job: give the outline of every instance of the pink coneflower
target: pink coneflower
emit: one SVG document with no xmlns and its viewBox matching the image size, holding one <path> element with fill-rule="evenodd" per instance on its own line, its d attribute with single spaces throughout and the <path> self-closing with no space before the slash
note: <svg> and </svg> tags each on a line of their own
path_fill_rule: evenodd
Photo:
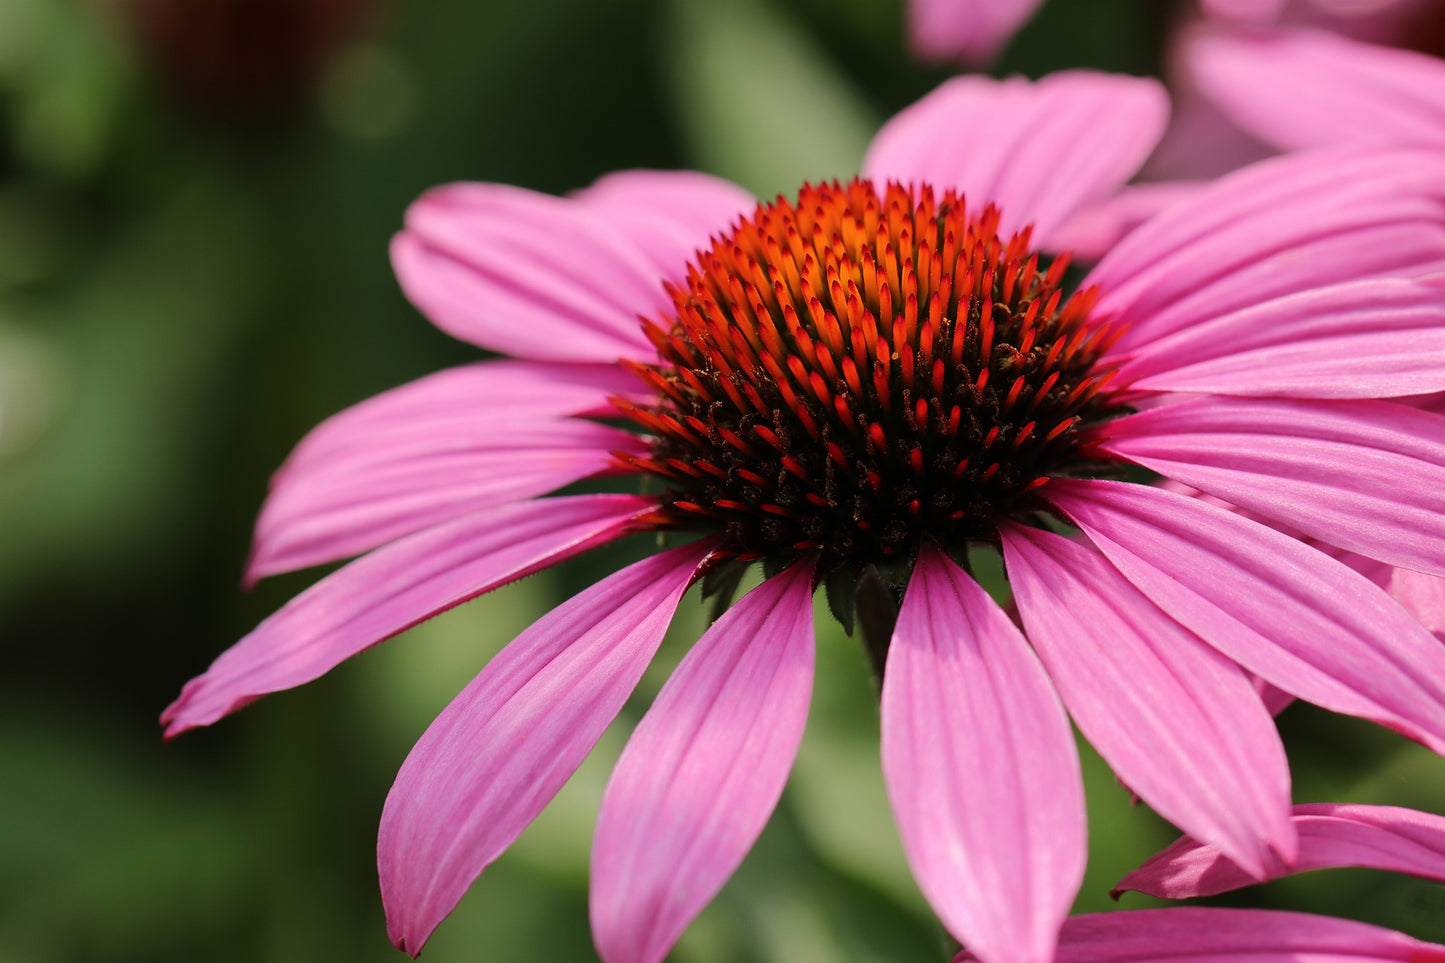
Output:
<svg viewBox="0 0 1445 963">
<path fill-rule="evenodd" d="M 564 199 L 492 184 L 443 187 L 414 204 L 392 251 L 404 290 L 446 332 L 523 358 L 444 372 L 364 403 L 315 429 L 282 469 L 259 523 L 253 577 L 371 551 L 292 600 L 191 682 L 164 717 L 169 735 L 211 722 L 267 693 L 309 681 L 360 650 L 488 589 L 633 531 L 701 536 L 624 568 L 544 616 L 496 657 L 426 731 L 403 766 L 382 815 L 378 864 L 392 939 L 411 953 L 565 782 L 633 690 L 683 593 L 699 576 L 760 559 L 769 577 L 709 628 L 680 664 L 624 750 L 601 803 L 590 890 L 595 941 L 608 963 L 660 960 L 743 859 L 779 798 L 805 723 L 812 673 L 811 595 L 820 582 L 870 598 L 869 641 L 882 673 L 882 765 L 906 853 L 922 890 L 951 932 L 989 963 L 1049 960 L 1083 871 L 1085 832 L 1079 767 L 1065 709 L 1128 785 L 1167 818 L 1261 877 L 1295 860 L 1287 762 L 1247 671 L 1325 707 L 1367 717 L 1445 751 L 1445 651 L 1376 586 L 1322 552 L 1246 517 L 1119 476 L 1139 464 L 1327 542 L 1398 565 L 1445 572 L 1445 420 L 1380 398 L 1445 389 L 1445 299 L 1438 283 L 1410 278 L 1445 265 L 1445 159 L 1433 151 L 1369 151 L 1284 159 L 1241 172 L 1131 234 L 1069 295 L 1064 258 L 1043 257 L 1073 213 L 1130 177 L 1165 123 L 1163 93 L 1149 81 L 1070 72 L 1036 83 L 957 78 L 889 122 L 871 145 L 859 180 L 816 186 L 763 205 L 704 175 L 629 172 Z M 1027 638 L 962 565 L 968 549 L 1002 550 Z M 536 496 L 589 475 L 639 475 L 650 495 Z M 1083 539 L 1054 533 L 1063 518 L 1083 529 Z"/>
</svg>

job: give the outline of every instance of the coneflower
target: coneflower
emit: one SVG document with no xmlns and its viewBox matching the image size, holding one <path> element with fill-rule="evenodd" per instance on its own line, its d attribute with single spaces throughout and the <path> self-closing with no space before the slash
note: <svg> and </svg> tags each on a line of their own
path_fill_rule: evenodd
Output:
<svg viewBox="0 0 1445 963">
<path fill-rule="evenodd" d="M 164 717 L 169 735 L 212 722 L 259 696 L 313 679 L 349 656 L 457 603 L 629 532 L 662 532 L 675 545 L 619 571 L 544 616 L 495 658 L 426 731 L 403 766 L 382 816 L 378 861 L 392 939 L 411 954 L 565 782 L 633 691 L 685 590 L 705 574 L 714 588 L 757 560 L 768 577 L 727 611 L 686 655 L 631 739 L 604 795 L 594 846 L 591 922 L 606 961 L 659 961 L 745 857 L 780 795 L 805 725 L 813 668 L 812 592 L 825 583 L 845 619 L 855 611 L 882 678 L 882 765 L 905 851 L 922 890 L 951 932 L 988 963 L 1050 960 L 1086 860 L 1083 790 L 1067 712 L 1127 784 L 1161 814 L 1261 878 L 1296 859 L 1286 756 L 1248 673 L 1327 708 L 1370 718 L 1445 751 L 1445 650 L 1381 590 L 1321 550 L 1245 516 L 1154 486 L 1169 477 L 1324 543 L 1418 571 L 1445 573 L 1445 418 L 1384 399 L 1445 388 L 1445 294 L 1427 274 L 1445 264 L 1445 158 L 1437 151 L 1367 151 L 1282 159 L 1235 174 L 1135 231 L 1076 286 L 1053 246 L 1074 213 L 1129 178 L 1165 124 L 1164 95 L 1152 82 L 1074 72 L 1038 82 L 956 79 L 891 121 L 876 137 L 857 180 L 804 186 L 795 196 L 757 205 L 732 186 L 698 174 L 624 173 L 566 199 L 491 184 L 442 187 L 414 204 L 392 251 L 404 291 L 444 331 L 519 358 L 444 372 L 359 405 L 315 429 L 281 470 L 258 527 L 253 577 L 369 552 L 292 600 L 190 683 Z M 1002 552 L 1023 631 L 968 573 L 970 551 Z M 587 476 L 631 473 L 648 494 L 536 497 Z"/>
</svg>

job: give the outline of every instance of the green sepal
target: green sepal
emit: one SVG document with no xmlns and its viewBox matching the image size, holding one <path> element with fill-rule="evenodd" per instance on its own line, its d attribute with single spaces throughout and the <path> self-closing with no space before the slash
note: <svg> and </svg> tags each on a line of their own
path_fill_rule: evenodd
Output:
<svg viewBox="0 0 1445 963">
<path fill-rule="evenodd" d="M 856 566 L 849 564 L 838 565 L 824 577 L 825 593 L 830 612 L 843 628 L 846 634 L 851 637 L 854 631 L 857 591 L 857 586 L 861 572 Z"/>
<path fill-rule="evenodd" d="M 732 604 L 750 563 L 733 559 L 714 566 L 705 573 L 701 585 L 703 600 L 712 599 L 711 621 L 715 621 L 723 615 Z"/>
</svg>

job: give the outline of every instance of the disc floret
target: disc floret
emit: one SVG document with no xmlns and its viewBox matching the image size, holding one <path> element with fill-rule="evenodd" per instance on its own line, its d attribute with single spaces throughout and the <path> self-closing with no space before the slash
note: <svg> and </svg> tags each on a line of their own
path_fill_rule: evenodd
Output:
<svg viewBox="0 0 1445 963">
<path fill-rule="evenodd" d="M 814 551 L 833 561 L 866 564 L 911 556 L 925 534 L 948 547 L 996 537 L 995 521 L 1045 510 L 1038 491 L 1053 476 L 1081 473 L 1091 462 L 1080 429 L 1119 412 L 1105 390 L 1113 372 L 1096 370 L 1096 362 L 1115 334 L 1089 317 L 1097 291 L 1062 294 L 1067 254 L 1045 265 L 1031 248 L 1029 228 L 1004 238 L 997 208 L 972 209 L 955 193 L 890 184 L 880 193 L 866 180 L 803 187 L 795 204 L 779 196 L 700 251 L 683 284 L 671 288 L 675 317 L 643 324 L 660 360 L 630 366 L 658 395 L 650 406 L 617 400 L 625 415 L 656 439 L 648 455 L 617 454 L 628 467 L 664 480 L 659 525 L 721 532 L 724 550 L 739 557 L 784 559 Z"/>
</svg>

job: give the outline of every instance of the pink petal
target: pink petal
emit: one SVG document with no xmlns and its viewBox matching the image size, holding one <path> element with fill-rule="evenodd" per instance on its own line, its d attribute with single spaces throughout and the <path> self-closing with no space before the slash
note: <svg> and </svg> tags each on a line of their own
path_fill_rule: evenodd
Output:
<svg viewBox="0 0 1445 963">
<path fill-rule="evenodd" d="M 442 371 L 372 397 L 329 418 L 306 435 L 272 479 L 270 496 L 261 514 L 247 574 L 248 585 L 264 576 L 352 555 L 482 506 L 468 497 L 486 495 L 502 501 L 541 494 L 598 470 L 606 463 L 602 452 L 609 446 L 630 450 L 637 442 L 605 429 L 582 427 L 562 428 L 563 443 L 549 447 L 530 437 L 532 423 L 554 423 L 560 415 L 616 413 L 607 398 L 644 394 L 642 382 L 621 366 L 491 361 Z M 484 438 L 515 445 L 519 434 L 524 445 L 545 455 L 545 463 L 518 463 L 508 457 L 472 449 L 470 459 L 506 460 L 501 473 L 481 463 L 461 485 L 451 485 L 452 499 L 433 489 L 417 503 L 394 505 L 378 524 L 374 504 L 355 504 L 357 493 L 367 491 L 366 478 L 351 476 L 358 467 L 372 475 L 386 470 L 399 451 L 415 462 L 417 453 L 442 453 L 459 440 Z M 332 517 L 314 518 L 317 499 Z M 423 490 L 428 479 L 423 471 L 415 480 Z"/>
<path fill-rule="evenodd" d="M 1285 524 L 1306 535 L 1392 564 L 1435 574 L 1445 574 L 1445 417 L 1403 405 L 1374 401 L 1338 402 L 1232 398 L 1208 398 L 1140 412 L 1109 424 L 1102 448 L 1270 520 Z"/>
<path fill-rule="evenodd" d="M 913 875 L 948 930 L 985 960 L 1012 963 L 1052 960 L 1058 932 L 1082 880 L 1086 851 L 1085 811 L 1078 758 L 1068 720 L 1039 661 L 1010 619 L 976 582 L 933 546 L 925 546 L 913 571 L 887 657 L 882 696 L 882 762 L 889 795 Z"/>
<path fill-rule="evenodd" d="M 1431 394 L 1399 400 L 1403 403 L 1408 403 L 1423 410 L 1432 411 L 1438 414 L 1445 414 L 1445 392 L 1436 392 Z"/>
<path fill-rule="evenodd" d="M 913 52 L 921 59 L 934 62 L 956 60 L 968 65 L 984 65 L 991 61 L 1013 36 L 1034 14 L 1043 0 L 910 0 L 908 7 L 908 35 Z"/>
<path fill-rule="evenodd" d="M 1347 566 L 1384 590 L 1429 629 L 1439 635 L 1441 629 L 1445 629 L 1445 622 L 1437 622 L 1435 609 L 1427 603 L 1425 611 L 1417 611 L 1407 599 L 1409 593 L 1397 592 L 1392 586 L 1392 580 L 1402 576 L 1416 576 L 1424 583 L 1433 583 L 1445 587 L 1445 579 L 1399 569 L 1374 559 L 1313 540 L 1305 540 L 1315 548 Z M 1261 519 L 1228 502 L 1202 493 L 1188 486 L 1164 479 L 1158 487 L 1203 500 L 1257 521 Z M 1256 676 L 1254 682 L 1266 706 L 1275 716 L 1294 700 L 1290 695 Z M 1293 537 L 1304 539 L 1302 534 L 1286 525 L 1275 523 L 1271 527 Z M 1425 599 L 1432 593 L 1426 590 Z M 1444 593 L 1441 602 L 1445 603 Z"/>
<path fill-rule="evenodd" d="M 1295 833 L 1289 822 L 1290 780 L 1286 759 L 1272 720 L 1245 674 L 1150 602 L 1094 550 L 1056 534 L 1010 525 L 1000 529 L 1010 584 L 1025 628 L 1077 725 L 1125 783 L 1164 817 L 1199 838 L 1208 838 L 1259 877 L 1295 857 Z"/>
<path fill-rule="evenodd" d="M 631 738 L 609 782 L 601 805 L 592 856 L 591 917 L 596 946 L 606 963 L 658 963 L 736 869 L 757 838 L 780 797 L 804 730 L 813 678 L 813 646 L 811 565 L 801 562 L 747 594 L 710 628 L 682 661 Z"/>
<path fill-rule="evenodd" d="M 1215 963 L 1314 963 L 1438 963 L 1445 960 L 1445 947 L 1418 941 L 1399 933 L 1350 920 L 1281 911 L 1203 907 L 1181 907 L 1088 914 L 1072 917 L 1064 926 L 1057 963 L 1156 963 L 1168 960 L 1208 961 Z M 954 963 L 971 959 L 967 954 L 959 954 Z"/>
<path fill-rule="evenodd" d="M 204 674 L 191 680 L 161 717 L 168 738 L 194 727 L 207 725 L 262 696 L 311 681 L 353 655 L 455 605 L 624 534 L 639 516 L 655 508 L 654 500 L 623 495 L 584 495 L 521 503 L 473 513 L 383 547 L 347 565 L 302 592 L 220 656 Z"/>
<path fill-rule="evenodd" d="M 1174 205 L 1124 238 L 1084 280 L 1102 289 L 1095 316 L 1109 318 L 1127 328 L 1107 360 L 1124 360 L 1155 340 L 1249 306 L 1316 288 L 1369 277 L 1421 275 L 1445 266 L 1445 152 L 1425 149 L 1345 149 L 1290 155 L 1255 164 L 1219 180 L 1190 200 Z"/>
<path fill-rule="evenodd" d="M 405 229 L 392 241 L 393 264 L 406 296 L 443 331 L 478 346 L 521 357 L 558 361 L 611 361 L 625 357 L 644 359 L 656 356 L 640 327 L 638 316 L 667 317 L 672 306 L 656 264 L 623 232 L 599 213 L 576 201 L 496 184 L 455 184 L 430 190 L 408 209 Z"/>
<path fill-rule="evenodd" d="M 1393 569 L 1386 587 L 1390 595 L 1422 623 L 1426 629 L 1445 641 L 1445 579 L 1404 569 Z"/>
<path fill-rule="evenodd" d="M 1328 709 L 1376 721 L 1445 753 L 1445 648 L 1371 582 L 1325 554 L 1254 521 L 1202 501 L 1147 486 L 1120 482 L 1055 479 L 1048 485 L 1050 499 L 1072 519 L 1127 578 L 1159 606 L 1229 658 L 1286 691 Z"/>
<path fill-rule="evenodd" d="M 1034 225 L 1034 242 L 1052 246 L 1055 234 L 1080 208 L 1109 195 L 1136 172 L 1162 134 L 1168 115 L 1168 100 L 1163 88 L 1156 81 L 1084 71 L 1059 72 L 1035 83 L 1019 77 L 1001 81 L 975 76 L 953 78 L 890 120 L 874 138 L 863 163 L 864 175 L 874 180 L 928 184 L 940 191 L 949 187 L 961 191 L 976 209 L 990 202 L 1000 206 L 1004 233 Z"/>
<path fill-rule="evenodd" d="M 1322 398 L 1363 398 L 1396 397 L 1445 389 L 1445 276 L 1414 281 L 1391 278 L 1357 280 L 1285 296 L 1208 319 L 1153 342 L 1122 367 L 1118 379 L 1135 390 Z"/>
<path fill-rule="evenodd" d="M 555 608 L 506 646 L 433 722 L 409 754 L 386 801 L 379 833 L 378 864 L 389 933 L 397 947 L 416 956 L 435 927 L 454 907 L 478 875 L 508 847 L 562 787 L 624 704 L 647 666 L 709 546 L 696 543 L 645 559 L 612 575 Z"/>
<path fill-rule="evenodd" d="M 328 418 L 305 436 L 278 472 L 278 481 L 292 470 L 313 469 L 335 454 L 370 446 L 377 435 L 429 432 L 454 426 L 457 422 L 503 424 L 519 419 L 544 419 L 570 415 L 603 415 L 615 410 L 606 400 L 612 396 L 646 396 L 646 390 L 637 376 L 615 364 L 564 364 L 503 360 L 478 363 L 444 370 L 374 396 Z"/>
<path fill-rule="evenodd" d="M 1300 851 L 1294 873 L 1339 867 L 1362 867 L 1402 873 L 1445 882 L 1445 817 L 1397 807 L 1325 803 L 1294 806 L 1293 821 L 1299 831 Z M 1123 878 L 1113 892 L 1137 891 L 1167 899 L 1179 899 L 1212 896 L 1256 883 L 1216 849 L 1186 836 L 1150 858 L 1138 869 Z"/>
<path fill-rule="evenodd" d="M 1440 640 L 1445 642 L 1445 578 L 1394 567 L 1359 554 L 1341 551 L 1325 545 L 1316 545 L 1324 550 L 1383 589 L 1408 612 Z"/>
<path fill-rule="evenodd" d="M 638 435 L 598 424 L 570 419 L 519 419 L 504 421 L 479 417 L 426 424 L 420 420 L 404 430 L 372 429 L 368 444 L 330 452 L 328 456 L 289 463 L 277 479 L 257 522 L 252 556 L 247 569 L 248 580 L 348 557 L 472 512 L 542 495 L 578 480 L 616 468 L 611 451 L 645 452 L 647 443 Z"/>
<path fill-rule="evenodd" d="M 1082 207 L 1054 234 L 1050 244 L 1057 249 L 1070 251 L 1083 261 L 1097 262 L 1124 236 L 1165 209 L 1193 197 L 1206 188 L 1208 181 L 1161 181 L 1123 186 L 1114 194 Z"/>
<path fill-rule="evenodd" d="M 1348 143 L 1445 145 L 1445 64 L 1436 58 L 1405 50 L 1360 43 L 1323 30 L 1295 30 L 1262 33 L 1200 31 L 1183 45 L 1183 54 L 1199 88 L 1245 131 L 1286 151 Z"/>
<path fill-rule="evenodd" d="M 1251 681 L 1261 702 L 1266 710 L 1272 716 L 1277 716 L 1294 701 L 1294 697 L 1289 693 L 1273 685 L 1261 678 L 1251 674 Z"/>
<path fill-rule="evenodd" d="M 1289 0 L 1201 0 L 1201 4 L 1207 13 L 1214 16 L 1248 20 L 1264 23 L 1279 19 L 1288 5 Z"/>
<path fill-rule="evenodd" d="M 710 239 L 725 232 L 738 221 L 739 215 L 752 214 L 758 203 L 747 191 L 723 179 L 691 171 L 630 170 L 609 174 L 572 196 L 578 202 L 601 215 L 620 230 L 648 256 L 662 277 L 680 279 L 698 250 L 707 246 Z"/>
</svg>

